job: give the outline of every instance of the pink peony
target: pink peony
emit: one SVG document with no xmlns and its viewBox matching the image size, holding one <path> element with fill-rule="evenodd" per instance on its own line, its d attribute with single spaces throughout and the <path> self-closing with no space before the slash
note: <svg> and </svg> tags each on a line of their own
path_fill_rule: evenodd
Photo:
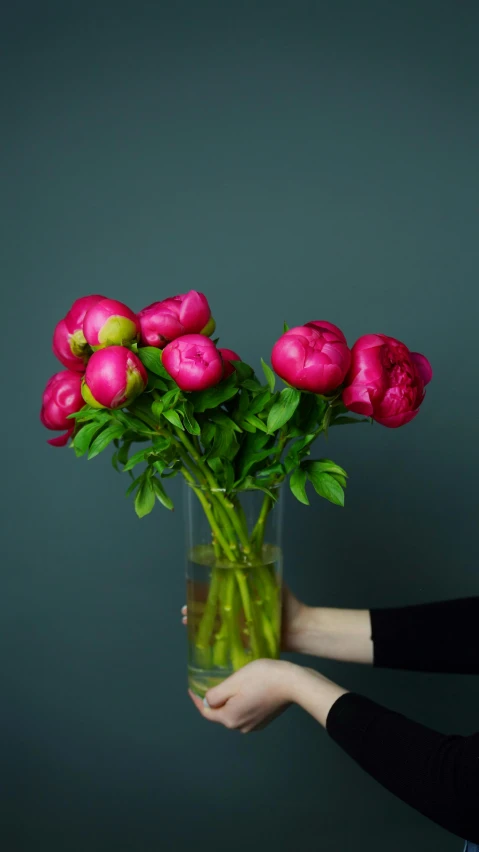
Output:
<svg viewBox="0 0 479 852">
<path fill-rule="evenodd" d="M 382 425 L 393 428 L 404 425 L 415 417 L 425 396 L 424 388 L 432 379 L 432 368 L 427 358 L 419 353 L 411 352 L 402 342 L 382 334 L 369 334 L 358 339 L 352 348 L 352 360 L 342 397 L 345 406 L 353 412 L 371 417 Z"/>
<path fill-rule="evenodd" d="M 211 315 L 211 311 L 206 297 L 201 293 L 191 289 L 187 294 L 180 295 L 156 302 L 140 311 L 138 315 L 141 328 L 141 344 L 162 348 L 169 342 L 185 334 L 200 333 L 206 336 L 211 335 L 215 329 L 215 322 Z"/>
<path fill-rule="evenodd" d="M 343 334 L 336 326 L 326 322 L 315 321 L 302 326 L 291 328 L 280 337 L 273 347 L 271 359 L 275 372 L 293 387 L 319 394 L 328 394 L 342 384 L 350 365 L 351 355 Z"/>
<path fill-rule="evenodd" d="M 83 400 L 95 408 L 107 408 L 114 409 L 127 406 L 137 396 L 143 392 L 148 380 L 147 373 L 143 365 L 137 356 L 126 347 L 118 346 L 111 346 L 98 350 L 91 356 L 86 371 L 82 387 Z"/>
<path fill-rule="evenodd" d="M 86 340 L 94 350 L 116 345 L 127 345 L 138 340 L 140 333 L 140 326 L 138 318 L 132 310 L 121 302 L 110 299 L 102 299 L 90 308 L 86 313 L 83 324 L 83 329 Z"/>
<path fill-rule="evenodd" d="M 241 361 L 240 356 L 232 350 L 225 348 L 218 348 L 218 352 L 221 354 L 223 361 L 223 378 L 227 378 L 235 371 L 235 367 L 230 363 L 230 360 Z"/>
<path fill-rule="evenodd" d="M 41 421 L 45 427 L 51 430 L 67 430 L 65 434 L 49 439 L 48 443 L 54 446 L 62 446 L 66 445 L 75 428 L 74 420 L 68 419 L 68 415 L 80 410 L 84 404 L 81 392 L 82 379 L 80 373 L 69 370 L 65 370 L 56 373 L 48 381 L 43 394 L 40 416 Z"/>
<path fill-rule="evenodd" d="M 76 300 L 66 315 L 55 327 L 53 338 L 53 352 L 60 362 L 66 367 L 70 369 L 83 372 L 91 351 L 88 345 L 83 332 L 83 322 L 86 312 L 94 305 L 105 297 L 98 295 L 90 295 Z"/>
<path fill-rule="evenodd" d="M 197 391 L 214 386 L 220 382 L 223 377 L 223 360 L 219 351 L 210 339 L 200 334 L 189 334 L 177 338 L 168 344 L 163 351 L 162 360 L 163 366 L 183 391 Z"/>
</svg>

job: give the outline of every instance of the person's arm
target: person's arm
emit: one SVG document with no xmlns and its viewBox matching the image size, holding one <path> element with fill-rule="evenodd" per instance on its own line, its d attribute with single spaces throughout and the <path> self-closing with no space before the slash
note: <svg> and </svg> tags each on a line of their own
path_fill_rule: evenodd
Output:
<svg viewBox="0 0 479 852">
<path fill-rule="evenodd" d="M 386 789 L 430 819 L 464 840 L 479 843 L 479 732 L 466 736 L 442 734 L 355 692 L 351 692 L 315 671 L 281 660 L 258 660 L 247 665 L 206 693 L 207 703 L 190 693 L 197 708 L 205 718 L 246 733 L 263 727 L 291 703 L 296 703 L 313 716 L 326 730 L 329 736 L 357 763 Z"/>
<path fill-rule="evenodd" d="M 348 609 L 329 607 L 309 607 L 295 602 L 293 617 L 287 619 L 286 650 L 337 660 L 369 664 L 377 668 L 395 668 L 420 671 L 459 673 L 479 673 L 479 643 L 477 639 L 477 625 L 479 621 L 479 596 L 403 606 L 365 609 Z"/>
</svg>

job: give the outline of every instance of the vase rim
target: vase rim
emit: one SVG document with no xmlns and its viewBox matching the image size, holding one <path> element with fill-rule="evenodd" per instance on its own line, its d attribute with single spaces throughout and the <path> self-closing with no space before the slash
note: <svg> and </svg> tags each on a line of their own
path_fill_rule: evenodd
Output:
<svg viewBox="0 0 479 852">
<path fill-rule="evenodd" d="M 256 492 L 262 490 L 260 487 L 240 489 L 228 489 L 221 487 L 212 487 L 189 482 L 188 480 L 184 479 L 185 485 L 193 490 L 194 489 L 207 493 L 237 494 L 241 494 L 247 492 Z M 283 483 L 280 483 L 268 486 L 268 490 L 274 494 L 280 491 Z"/>
</svg>

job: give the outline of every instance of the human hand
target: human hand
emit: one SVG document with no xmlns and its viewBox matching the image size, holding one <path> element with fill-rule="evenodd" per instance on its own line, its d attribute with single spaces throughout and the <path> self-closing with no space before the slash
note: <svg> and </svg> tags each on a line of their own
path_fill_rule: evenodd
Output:
<svg viewBox="0 0 479 852">
<path fill-rule="evenodd" d="M 294 691 L 293 684 L 295 670 L 300 667 L 286 661 L 266 659 L 259 659 L 247 664 L 206 693 L 205 701 L 188 689 L 188 693 L 198 710 L 205 719 L 222 724 L 229 729 L 238 730 L 242 733 L 248 733 L 262 729 L 283 712 L 292 703 Z"/>
</svg>

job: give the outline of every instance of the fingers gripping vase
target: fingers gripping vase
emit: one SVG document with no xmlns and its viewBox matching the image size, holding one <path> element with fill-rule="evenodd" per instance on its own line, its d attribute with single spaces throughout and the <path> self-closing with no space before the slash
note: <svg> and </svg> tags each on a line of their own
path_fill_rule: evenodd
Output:
<svg viewBox="0 0 479 852">
<path fill-rule="evenodd" d="M 236 492 L 195 487 L 184 482 L 185 502 L 187 562 L 186 571 L 188 619 L 188 682 L 192 691 L 203 697 L 208 689 L 254 659 L 279 657 L 281 624 L 282 553 L 281 546 L 283 498 L 281 488 L 272 489 L 270 495 L 258 490 Z"/>
</svg>

